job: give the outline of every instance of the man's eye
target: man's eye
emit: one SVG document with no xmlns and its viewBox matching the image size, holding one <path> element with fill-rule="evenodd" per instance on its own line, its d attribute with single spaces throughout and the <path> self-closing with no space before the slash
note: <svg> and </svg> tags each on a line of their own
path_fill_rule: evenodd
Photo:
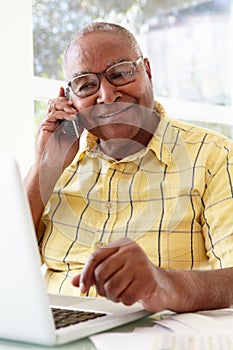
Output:
<svg viewBox="0 0 233 350">
<path fill-rule="evenodd" d="M 121 72 L 112 73 L 110 76 L 111 81 L 112 80 L 115 80 L 127 77 L 128 76 L 130 76 L 134 73 L 131 71 L 123 71 Z"/>
<path fill-rule="evenodd" d="M 88 90 L 92 89 L 96 87 L 96 84 L 94 83 L 85 83 L 87 84 L 82 84 L 82 85 L 78 87 L 78 91 Z"/>
<path fill-rule="evenodd" d="M 97 82 L 95 81 L 91 81 L 89 82 L 82 82 L 76 85 L 76 86 L 74 90 L 75 93 L 80 93 L 81 91 L 81 93 L 86 91 L 90 91 L 96 89 L 97 85 Z"/>
</svg>

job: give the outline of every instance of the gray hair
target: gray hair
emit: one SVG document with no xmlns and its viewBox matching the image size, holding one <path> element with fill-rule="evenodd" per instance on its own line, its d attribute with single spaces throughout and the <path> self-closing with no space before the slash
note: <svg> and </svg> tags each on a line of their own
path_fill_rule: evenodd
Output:
<svg viewBox="0 0 233 350">
<path fill-rule="evenodd" d="M 91 22 L 93 23 L 89 24 L 82 29 L 74 35 L 67 47 L 64 54 L 63 64 L 63 68 L 65 67 L 64 66 L 67 62 L 67 54 L 70 47 L 79 39 L 83 37 L 87 34 L 95 32 L 110 32 L 118 34 L 125 39 L 127 44 L 137 56 L 142 56 L 142 51 L 136 39 L 132 33 L 125 28 L 117 24 L 105 22 Z"/>
</svg>

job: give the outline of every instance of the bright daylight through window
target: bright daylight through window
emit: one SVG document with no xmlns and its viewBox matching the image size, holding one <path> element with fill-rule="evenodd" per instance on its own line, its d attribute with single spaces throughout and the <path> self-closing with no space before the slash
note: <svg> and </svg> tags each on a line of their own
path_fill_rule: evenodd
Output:
<svg viewBox="0 0 233 350">
<path fill-rule="evenodd" d="M 150 59 L 153 71 L 153 78 L 156 97 L 165 105 L 170 116 L 215 129 L 230 137 L 233 136 L 232 100 L 233 60 L 231 47 L 233 32 L 233 6 L 231 0 L 152 0 L 127 0 L 120 2 L 113 0 L 106 1 L 86 0 L 55 1 L 51 0 L 33 0 L 34 51 L 35 103 L 36 124 L 42 116 L 46 100 L 57 95 L 58 88 L 61 84 L 65 86 L 61 67 L 62 57 L 66 46 L 73 34 L 85 25 L 94 20 L 110 21 L 124 25 L 135 34 L 139 41 L 146 56 Z"/>
</svg>

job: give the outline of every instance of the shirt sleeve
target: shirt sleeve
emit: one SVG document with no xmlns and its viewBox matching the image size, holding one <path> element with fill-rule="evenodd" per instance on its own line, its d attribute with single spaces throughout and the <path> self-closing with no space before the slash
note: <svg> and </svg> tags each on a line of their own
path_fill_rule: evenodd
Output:
<svg viewBox="0 0 233 350">
<path fill-rule="evenodd" d="M 233 146 L 231 141 L 225 141 L 225 144 L 221 147 L 215 144 L 215 148 L 219 148 L 218 155 L 217 152 L 213 152 L 212 156 L 211 165 L 207 166 L 206 173 L 206 188 L 202 199 L 204 208 L 202 220 L 203 235 L 204 235 L 207 253 L 211 267 L 214 268 L 221 268 L 233 266 L 233 189 L 232 185 L 233 181 Z"/>
</svg>

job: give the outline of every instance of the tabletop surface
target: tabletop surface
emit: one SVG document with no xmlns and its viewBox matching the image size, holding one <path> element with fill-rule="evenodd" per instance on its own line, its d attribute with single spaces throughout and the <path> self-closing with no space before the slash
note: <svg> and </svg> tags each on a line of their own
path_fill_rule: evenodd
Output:
<svg viewBox="0 0 233 350">
<path fill-rule="evenodd" d="M 193 313 L 178 314 L 169 312 L 154 314 L 113 329 L 100 333 L 92 337 L 93 343 L 89 338 L 85 338 L 69 343 L 52 347 L 41 346 L 32 344 L 20 343 L 4 340 L 0 340 L 0 350 L 40 350 L 44 349 L 75 350 L 96 350 L 97 348 L 102 350 L 127 350 L 131 349 L 138 350 L 174 350 L 172 349 L 181 350 L 233 350 L 233 308 L 227 309 L 209 310 Z M 97 347 L 93 344 L 97 344 Z"/>
<path fill-rule="evenodd" d="M 67 350 L 96 350 L 96 348 L 89 338 L 84 338 L 79 340 L 69 343 L 62 345 L 53 346 L 53 347 L 42 346 L 34 344 L 30 344 L 14 342 L 0 339 L 0 350 L 15 350 L 19 349 L 32 350 L 52 349 Z M 130 332 L 136 327 L 148 327 L 152 326 L 154 322 L 153 315 L 152 315 L 130 323 L 110 330 L 104 333 L 111 332 Z"/>
</svg>

